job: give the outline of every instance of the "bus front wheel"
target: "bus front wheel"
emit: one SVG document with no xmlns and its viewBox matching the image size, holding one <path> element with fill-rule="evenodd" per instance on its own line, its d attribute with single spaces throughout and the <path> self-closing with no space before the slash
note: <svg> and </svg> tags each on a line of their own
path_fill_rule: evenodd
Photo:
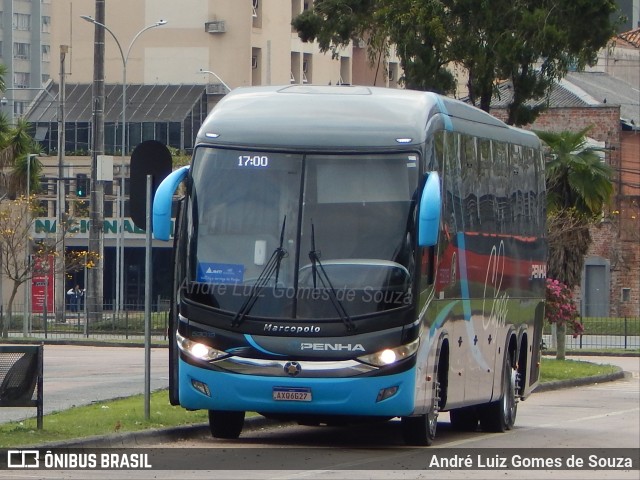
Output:
<svg viewBox="0 0 640 480">
<path fill-rule="evenodd" d="M 240 435 L 244 425 L 245 411 L 228 411 L 208 410 L 209 425 L 211 433 L 214 438 L 231 439 L 237 439 Z"/>
<path fill-rule="evenodd" d="M 431 446 L 435 438 L 436 432 L 438 414 L 436 410 L 432 409 L 429 413 L 410 417 L 401 417 L 403 439 L 407 445 L 420 446 Z"/>
</svg>

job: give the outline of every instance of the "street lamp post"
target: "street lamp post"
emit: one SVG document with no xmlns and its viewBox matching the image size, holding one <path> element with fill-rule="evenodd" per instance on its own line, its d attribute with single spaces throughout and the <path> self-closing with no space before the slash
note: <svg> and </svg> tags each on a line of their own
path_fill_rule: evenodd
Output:
<svg viewBox="0 0 640 480">
<path fill-rule="evenodd" d="M 23 330 L 23 336 L 27 337 L 31 330 L 30 300 L 31 296 L 31 280 L 28 280 L 25 284 L 24 307 Z M 30 188 L 31 178 L 31 163 L 33 158 L 38 156 L 34 154 L 27 154 L 27 178 L 26 187 L 27 209 L 26 213 L 27 217 L 27 222 L 30 222 L 31 216 L 31 204 L 30 200 L 31 192 Z M 30 264 L 31 251 L 30 253 L 31 242 L 27 238 L 25 252 L 25 268 L 29 268 L 30 274 L 32 270 L 28 267 Z"/>
<path fill-rule="evenodd" d="M 119 213 L 118 231 L 116 249 L 116 288 L 115 311 L 117 316 L 124 302 L 123 300 L 124 244 L 124 231 L 123 227 L 124 217 L 125 160 L 126 150 L 126 99 L 127 77 L 127 65 L 130 53 L 133 46 L 137 39 L 147 30 L 167 24 L 167 20 L 160 20 L 141 29 L 132 39 L 125 53 L 118 39 L 111 29 L 104 24 L 87 15 L 82 15 L 81 18 L 102 28 L 109 33 L 116 43 L 120 53 L 123 66 L 122 89 L 121 124 L 122 125 L 121 148 L 120 186 L 118 190 L 117 201 Z"/>
<path fill-rule="evenodd" d="M 227 90 L 229 93 L 231 89 L 215 72 L 209 70 L 205 70 L 201 68 L 198 73 L 209 74 L 215 77 Z"/>
</svg>

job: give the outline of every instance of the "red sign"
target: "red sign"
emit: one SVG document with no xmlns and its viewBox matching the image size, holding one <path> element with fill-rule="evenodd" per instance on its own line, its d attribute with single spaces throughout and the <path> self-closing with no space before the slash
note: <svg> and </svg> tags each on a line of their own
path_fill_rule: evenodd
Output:
<svg viewBox="0 0 640 480">
<path fill-rule="evenodd" d="M 55 277 L 54 272 L 55 268 L 55 260 L 53 255 L 40 257 L 34 257 L 34 267 L 31 289 L 31 296 L 32 312 L 37 313 L 43 313 L 46 300 L 47 312 L 54 313 L 54 289 Z"/>
</svg>

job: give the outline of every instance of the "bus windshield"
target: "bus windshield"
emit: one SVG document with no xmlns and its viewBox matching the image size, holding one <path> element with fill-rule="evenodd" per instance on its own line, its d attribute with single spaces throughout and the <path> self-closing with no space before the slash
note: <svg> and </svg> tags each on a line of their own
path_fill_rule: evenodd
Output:
<svg viewBox="0 0 640 480">
<path fill-rule="evenodd" d="M 415 193 L 418 186 L 418 157 L 412 153 L 372 154 L 293 154 L 200 147 L 194 157 L 187 215 L 189 274 L 186 298 L 232 314 L 260 318 L 337 318 L 369 314 L 409 305 L 412 285 L 414 249 L 413 230 Z"/>
</svg>

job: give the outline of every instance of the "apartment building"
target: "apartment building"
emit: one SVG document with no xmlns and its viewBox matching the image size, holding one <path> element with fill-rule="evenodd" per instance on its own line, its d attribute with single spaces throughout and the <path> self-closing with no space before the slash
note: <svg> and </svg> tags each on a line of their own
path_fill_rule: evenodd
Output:
<svg viewBox="0 0 640 480">
<path fill-rule="evenodd" d="M 4 77 L 6 88 L 0 99 L 0 109 L 10 120 L 24 114 L 30 103 L 41 89 L 43 83 L 49 79 L 50 74 L 52 17 L 51 16 L 51 0 L 0 0 L 0 63 L 6 67 L 6 73 Z"/>
<path fill-rule="evenodd" d="M 205 84 L 211 94 L 225 93 L 225 84 L 231 88 L 254 85 L 270 85 L 294 83 L 351 83 L 358 79 L 358 83 L 397 85 L 397 59 L 387 60 L 381 68 L 367 69 L 362 43 L 341 50 L 336 58 L 319 52 L 316 44 L 302 43 L 291 26 L 291 19 L 313 4 L 312 0 L 156 0 L 108 0 L 106 4 L 105 23 L 114 35 L 106 34 L 105 63 L 106 83 L 120 83 L 122 78 L 123 62 L 113 37 L 118 39 L 125 54 L 131 48 L 127 64 L 127 81 L 133 84 Z M 86 83 L 92 81 L 93 42 L 94 26 L 80 17 L 94 14 L 94 0 L 56 0 L 52 6 L 52 15 L 55 20 L 52 30 L 52 46 L 69 45 L 70 51 L 67 82 L 72 83 Z M 131 44 L 139 31 L 163 19 L 167 25 L 144 32 Z M 57 55 L 52 61 L 52 71 L 59 71 Z M 391 80 L 384 72 L 391 71 Z"/>
</svg>

